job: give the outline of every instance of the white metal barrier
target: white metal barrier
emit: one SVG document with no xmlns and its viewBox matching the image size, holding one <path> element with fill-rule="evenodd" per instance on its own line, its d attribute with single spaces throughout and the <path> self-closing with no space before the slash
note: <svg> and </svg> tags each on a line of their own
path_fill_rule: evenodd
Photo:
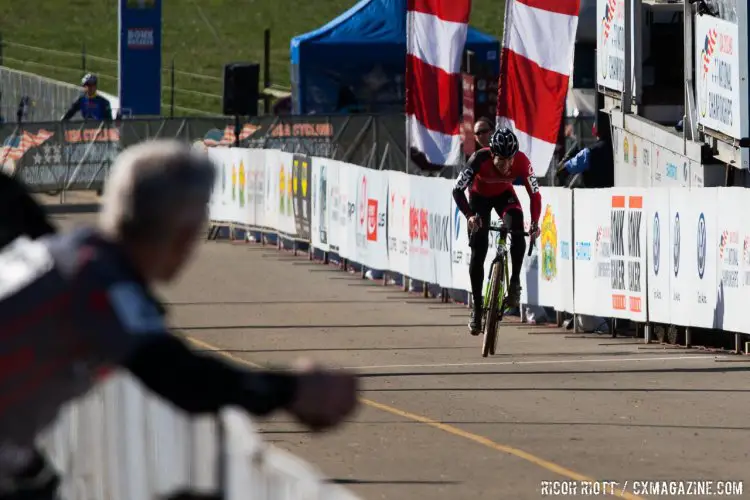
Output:
<svg viewBox="0 0 750 500">
<path fill-rule="evenodd" d="M 745 315 L 741 306 L 750 293 L 750 227 L 741 223 L 750 206 L 750 191 L 742 188 L 648 188 L 570 189 L 542 187 L 541 235 L 536 248 L 524 264 L 522 302 L 580 314 L 750 333 L 750 315 Z M 399 172 L 374 170 L 338 161 L 274 151 L 236 148 L 213 148 L 208 151 L 220 168 L 211 205 L 211 220 L 284 235 L 308 242 L 314 247 L 376 270 L 387 271 L 446 288 L 470 291 L 468 265 L 470 252 L 464 219 L 451 197 L 452 182 L 445 179 L 415 176 Z M 529 201 L 523 186 L 515 188 L 529 222 Z M 488 260 L 495 254 L 490 248 Z"/>
<path fill-rule="evenodd" d="M 357 500 L 356 496 L 336 485 L 326 483 L 322 475 L 312 466 L 284 451 L 264 443 L 246 414 L 238 410 L 227 409 L 220 416 L 224 435 L 212 417 L 192 418 L 147 392 L 139 382 L 125 374 L 117 374 L 84 398 L 64 410 L 55 425 L 39 441 L 63 475 L 62 498 L 73 500 L 150 500 L 187 490 L 200 493 L 214 493 L 222 486 L 226 500 L 252 499 L 272 500 L 310 499 Z M 222 481 L 218 481 L 220 453 L 224 456 L 226 464 Z"/>
</svg>

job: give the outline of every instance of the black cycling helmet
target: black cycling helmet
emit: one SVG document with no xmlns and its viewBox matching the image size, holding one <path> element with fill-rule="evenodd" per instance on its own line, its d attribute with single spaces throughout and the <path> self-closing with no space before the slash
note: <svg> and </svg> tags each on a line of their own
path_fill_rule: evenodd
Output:
<svg viewBox="0 0 750 500">
<path fill-rule="evenodd" d="M 98 80 L 96 75 L 92 73 L 88 73 L 82 78 L 81 83 L 82 86 L 91 85 L 89 84 L 97 85 Z"/>
<path fill-rule="evenodd" d="M 489 142 L 489 147 L 493 155 L 503 158 L 512 158 L 519 150 L 519 142 L 515 134 L 510 129 L 503 127 L 495 130 L 492 135 Z"/>
</svg>

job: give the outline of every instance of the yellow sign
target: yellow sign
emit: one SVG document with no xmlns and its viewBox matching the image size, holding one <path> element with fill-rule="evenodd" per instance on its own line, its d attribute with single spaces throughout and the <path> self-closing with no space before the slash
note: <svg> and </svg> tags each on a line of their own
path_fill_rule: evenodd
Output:
<svg viewBox="0 0 750 500">
<path fill-rule="evenodd" d="M 295 196 L 297 195 L 298 189 L 298 172 L 299 164 L 298 160 L 294 160 L 293 173 L 293 191 Z"/>
<path fill-rule="evenodd" d="M 555 278 L 557 273 L 556 260 L 558 240 L 557 235 L 557 230 L 553 213 L 549 204 L 546 207 L 541 227 L 541 242 L 542 276 L 546 281 L 550 281 Z"/>
<path fill-rule="evenodd" d="M 285 196 L 286 194 L 286 180 L 285 175 L 284 166 L 282 163 L 280 166 L 280 175 L 279 179 L 280 179 L 279 185 L 280 189 L 280 212 L 285 214 L 286 210 Z"/>
<path fill-rule="evenodd" d="M 301 181 L 302 187 L 302 196 L 305 197 L 307 196 L 307 190 L 308 182 L 307 184 L 308 172 L 308 162 L 303 160 L 302 165 L 302 177 Z"/>
<path fill-rule="evenodd" d="M 236 198 L 237 176 L 236 168 L 236 164 L 232 164 L 231 176 L 232 192 L 232 200 L 234 201 Z"/>
<path fill-rule="evenodd" d="M 239 203 L 240 207 L 244 207 L 245 203 L 245 197 L 246 177 L 245 170 L 244 161 L 241 160 L 239 170 Z"/>
</svg>

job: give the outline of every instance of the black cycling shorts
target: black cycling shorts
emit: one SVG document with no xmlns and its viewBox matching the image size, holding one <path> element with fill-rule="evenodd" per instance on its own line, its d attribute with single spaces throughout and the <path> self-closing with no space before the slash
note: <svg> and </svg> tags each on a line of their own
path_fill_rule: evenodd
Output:
<svg viewBox="0 0 750 500">
<path fill-rule="evenodd" d="M 489 228 L 491 220 L 491 211 L 494 209 L 500 218 L 501 217 L 508 228 L 513 231 L 524 231 L 524 222 L 522 209 L 518 199 L 513 191 L 508 191 L 498 196 L 492 197 L 485 197 L 470 193 L 469 204 L 471 211 L 480 217 L 482 224 L 481 228 L 473 233 L 469 232 L 469 246 L 474 249 L 478 244 L 486 250 L 488 243 Z"/>
</svg>

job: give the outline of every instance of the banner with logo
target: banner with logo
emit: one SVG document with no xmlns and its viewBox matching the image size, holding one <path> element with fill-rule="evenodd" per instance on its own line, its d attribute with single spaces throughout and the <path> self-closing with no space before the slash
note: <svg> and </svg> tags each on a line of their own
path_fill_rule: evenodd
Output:
<svg viewBox="0 0 750 500">
<path fill-rule="evenodd" d="M 747 212 L 750 207 L 750 199 L 745 188 L 732 187 L 722 189 L 721 194 L 718 198 L 717 228 L 718 232 L 717 271 L 716 328 L 738 332 L 749 331 L 750 323 L 747 311 L 750 294 L 750 229 L 747 224 Z"/>
<path fill-rule="evenodd" d="M 332 162 L 333 168 L 330 169 L 328 175 L 330 212 L 330 222 L 328 235 L 330 251 L 336 253 L 345 258 L 349 258 L 349 235 L 347 229 L 350 208 L 349 201 L 349 181 L 350 165 L 342 162 Z"/>
<path fill-rule="evenodd" d="M 410 242 L 410 180 L 415 177 L 402 172 L 387 171 L 388 185 L 387 235 L 388 247 L 389 269 L 402 275 L 411 277 L 409 252 Z"/>
<path fill-rule="evenodd" d="M 650 322 L 663 323 L 667 324 L 671 323 L 671 314 L 670 310 L 671 300 L 670 260 L 673 254 L 673 248 L 671 239 L 670 198 L 670 189 L 650 189 L 646 202 L 647 241 L 648 263 L 648 318 Z"/>
<path fill-rule="evenodd" d="M 420 281 L 435 283 L 445 287 L 451 287 L 452 281 L 450 250 L 450 229 L 452 180 L 415 176 L 410 176 L 409 181 L 410 190 L 409 207 L 409 276 Z"/>
<path fill-rule="evenodd" d="M 243 149 L 244 165 L 247 171 L 247 194 L 249 202 L 249 225 L 256 227 L 267 227 L 265 219 L 265 189 L 266 167 L 266 152 L 263 150 Z"/>
<path fill-rule="evenodd" d="M 611 205 L 611 189 L 579 189 L 575 191 L 574 208 L 574 216 L 575 228 L 574 233 L 575 263 L 574 290 L 575 312 L 579 314 L 604 316 L 611 308 L 611 285 L 610 264 L 611 242 L 611 215 L 609 209 Z"/>
<path fill-rule="evenodd" d="M 162 35 L 162 0 L 119 0 L 119 37 L 118 94 L 123 115 L 139 116 L 144 115 L 160 116 L 161 110 Z"/>
<path fill-rule="evenodd" d="M 738 42 L 739 28 L 737 24 L 709 15 L 695 16 L 695 56 L 696 100 L 698 111 L 698 123 L 708 128 L 736 139 L 741 138 L 740 123 L 740 51 Z"/>
<path fill-rule="evenodd" d="M 570 254 L 572 231 L 572 190 L 564 188 L 554 188 L 544 187 L 539 189 L 542 197 L 542 211 L 539 223 L 541 233 L 530 256 L 525 256 L 521 282 L 523 288 L 521 300 L 522 304 L 538 305 L 554 308 L 561 311 L 573 309 L 573 285 L 572 262 Z M 529 230 L 530 218 L 530 202 L 527 192 L 521 187 L 517 187 L 516 192 L 524 214 L 525 229 Z"/>
<path fill-rule="evenodd" d="M 613 127 L 613 136 L 615 179 L 615 186 L 630 187 L 646 187 L 651 185 L 652 179 L 652 150 L 648 142 L 639 137 L 617 127 Z"/>
<path fill-rule="evenodd" d="M 670 209 L 673 221 L 672 238 L 674 249 L 672 268 L 672 294 L 671 315 L 673 324 L 706 328 L 712 328 L 715 322 L 714 316 L 716 303 L 716 267 L 718 234 L 717 221 L 717 188 L 704 188 L 697 190 L 675 189 L 670 192 Z"/>
<path fill-rule="evenodd" d="M 297 237 L 306 241 L 310 241 L 310 219 L 311 203 L 310 199 L 311 171 L 310 158 L 305 155 L 295 154 L 293 161 L 293 206 Z"/>
<path fill-rule="evenodd" d="M 349 167 L 349 191 L 353 196 L 354 212 L 350 219 L 349 232 L 349 240 L 354 242 L 353 253 L 348 258 L 363 264 L 372 269 L 381 270 L 387 270 L 389 265 L 386 232 L 387 189 L 388 180 L 385 172 L 352 165 Z"/>
<path fill-rule="evenodd" d="M 469 274 L 469 268 L 471 253 L 471 249 L 469 246 L 467 219 L 453 200 L 451 203 L 451 265 L 452 283 L 451 288 L 471 292 L 471 284 Z M 453 199 L 451 191 L 450 197 L 452 201 Z"/>
<path fill-rule="evenodd" d="M 644 189 L 612 189 L 610 211 L 611 219 L 610 228 L 611 242 L 610 251 L 611 313 L 609 317 L 628 319 L 636 321 L 645 321 L 647 312 L 646 303 L 646 224 L 644 220 Z"/>
<path fill-rule="evenodd" d="M 625 0 L 597 0 L 596 8 L 597 24 L 597 84 L 617 92 L 623 92 L 623 83 L 625 75 L 625 55 L 624 10 L 626 5 L 630 4 L 632 9 L 633 3 Z M 635 16 L 633 11 L 631 15 L 631 47 L 627 49 L 634 55 L 634 34 Z M 635 73 L 633 69 L 636 58 L 631 57 L 631 73 L 633 82 Z M 635 85 L 631 94 L 635 95 Z"/>
<path fill-rule="evenodd" d="M 311 180 L 311 210 L 312 214 L 311 221 L 311 244 L 316 248 L 327 253 L 330 249 L 329 242 L 329 233 L 332 207 L 329 203 L 331 186 L 328 182 L 330 176 L 335 178 L 336 176 L 332 175 L 332 171 L 337 168 L 337 161 L 324 158 L 313 157 L 311 160 L 312 164 Z"/>
</svg>

